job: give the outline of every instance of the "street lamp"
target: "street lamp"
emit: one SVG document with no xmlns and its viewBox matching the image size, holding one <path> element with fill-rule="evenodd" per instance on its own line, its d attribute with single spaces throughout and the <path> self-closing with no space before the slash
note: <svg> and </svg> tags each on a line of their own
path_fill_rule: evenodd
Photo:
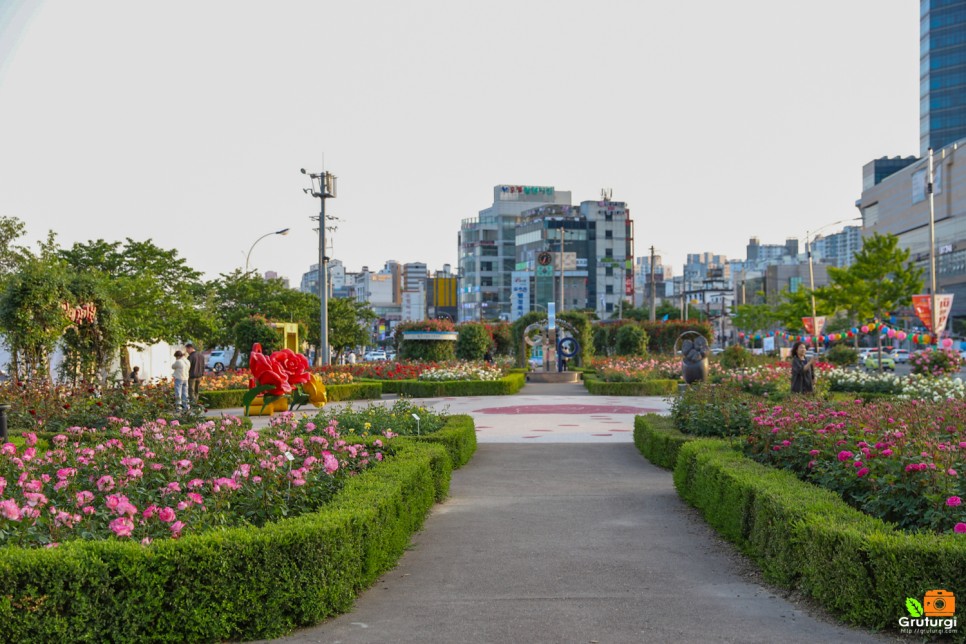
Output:
<svg viewBox="0 0 966 644">
<path fill-rule="evenodd" d="M 816 323 L 816 311 L 813 263 L 811 248 L 811 242 L 814 241 L 814 235 L 828 228 L 861 219 L 861 217 L 854 217 L 827 224 L 812 232 L 806 231 L 806 250 L 808 262 L 810 283 L 811 313 L 812 311 L 812 333 L 816 350 L 818 349 L 818 344 L 816 336 L 818 335 Z"/>
<path fill-rule="evenodd" d="M 249 261 L 251 253 L 256 244 L 263 239 L 270 236 L 275 235 L 287 235 L 290 231 L 289 227 L 284 229 L 268 233 L 260 237 L 253 243 L 248 252 L 246 256 L 245 273 L 247 274 L 249 270 Z"/>
<path fill-rule="evenodd" d="M 313 186 L 302 191 L 321 200 L 320 213 L 317 219 L 319 224 L 319 242 L 318 283 L 320 298 L 320 343 L 319 354 L 323 365 L 328 365 L 330 360 L 328 339 L 327 310 L 328 291 L 327 286 L 327 263 L 329 258 L 324 255 L 326 222 L 325 203 L 327 198 L 336 198 L 336 177 L 329 172 L 309 173 L 302 167 L 301 173 L 309 176 Z"/>
</svg>

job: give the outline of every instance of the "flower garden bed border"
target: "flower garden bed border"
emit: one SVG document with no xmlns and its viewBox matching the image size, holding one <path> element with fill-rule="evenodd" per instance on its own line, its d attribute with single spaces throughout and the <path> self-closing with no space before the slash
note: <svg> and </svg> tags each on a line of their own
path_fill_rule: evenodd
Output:
<svg viewBox="0 0 966 644">
<path fill-rule="evenodd" d="M 378 381 L 385 393 L 392 393 L 419 398 L 469 396 L 486 396 L 509 395 L 517 393 L 525 384 L 525 373 L 510 373 L 502 378 L 490 381 L 476 380 L 430 381 L 423 381 L 411 379 L 390 381 Z"/>
<path fill-rule="evenodd" d="M 138 642 L 163 640 L 192 642 L 273 638 L 350 609 L 357 594 L 395 564 L 434 503 L 447 495 L 454 452 L 464 464 L 475 450 L 475 430 L 470 417 L 454 416 L 436 435 L 417 438 L 398 437 L 397 453 L 383 464 L 349 480 L 324 509 L 257 528 L 235 528 L 158 541 L 149 546 L 114 540 L 69 542 L 52 549 L 0 548 L 0 621 L 3 641 L 99 641 Z"/>
<path fill-rule="evenodd" d="M 357 383 L 325 385 L 328 402 L 336 402 L 350 400 L 364 400 L 379 399 L 384 392 L 379 381 L 366 381 Z M 200 398 L 208 409 L 223 409 L 243 407 L 242 398 L 249 389 L 234 389 L 232 390 L 204 391 L 200 393 Z M 306 411 L 311 410 L 310 406 Z"/>
<path fill-rule="evenodd" d="M 660 396 L 671 395 L 677 392 L 679 381 L 667 379 L 655 379 L 638 382 L 604 382 L 585 373 L 583 380 L 588 393 L 595 395 L 628 396 Z"/>
<path fill-rule="evenodd" d="M 820 601 L 826 609 L 851 623 L 875 629 L 896 628 L 898 618 L 904 615 L 904 597 L 922 597 L 926 591 L 966 578 L 966 540 L 956 535 L 908 534 L 848 506 L 837 494 L 798 479 L 792 473 L 769 468 L 744 456 L 723 439 L 691 438 L 640 416 L 642 442 L 638 442 L 638 419 L 635 423 L 635 443 L 647 457 L 642 445 L 661 444 L 655 436 L 644 441 L 644 435 L 665 432 L 665 449 L 650 448 L 657 464 L 667 463 L 672 443 L 678 446 L 673 478 L 679 494 L 687 503 L 697 508 L 711 526 L 755 560 L 768 580 L 785 587 L 799 589 Z M 959 622 L 966 618 L 966 607 L 956 607 Z M 955 641 L 966 641 L 966 633 L 961 629 Z"/>
</svg>

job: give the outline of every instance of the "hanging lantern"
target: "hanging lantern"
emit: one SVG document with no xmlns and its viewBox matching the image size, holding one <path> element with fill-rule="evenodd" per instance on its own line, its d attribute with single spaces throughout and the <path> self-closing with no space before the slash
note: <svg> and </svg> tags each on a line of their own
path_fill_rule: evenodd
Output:
<svg viewBox="0 0 966 644">
<path fill-rule="evenodd" d="M 869 333 L 870 329 L 871 328 L 867 325 L 863 325 L 861 328 L 861 332 L 864 334 L 865 334 Z"/>
<path fill-rule="evenodd" d="M 953 344 L 953 340 L 950 338 L 944 338 L 942 341 L 942 345 L 945 349 L 949 349 L 951 348 Z"/>
</svg>

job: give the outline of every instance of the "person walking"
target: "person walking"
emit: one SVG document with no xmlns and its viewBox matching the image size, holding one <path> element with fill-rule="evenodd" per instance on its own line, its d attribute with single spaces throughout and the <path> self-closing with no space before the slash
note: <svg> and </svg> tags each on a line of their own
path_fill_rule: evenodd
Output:
<svg viewBox="0 0 966 644">
<path fill-rule="evenodd" d="M 807 359 L 805 355 L 806 353 L 806 345 L 802 342 L 796 342 L 792 348 L 791 375 L 791 391 L 795 393 L 812 394 L 814 387 L 814 358 Z"/>
<path fill-rule="evenodd" d="M 175 361 L 172 365 L 172 369 L 174 384 L 176 405 L 185 411 L 189 408 L 189 384 L 188 386 L 190 366 L 188 362 L 185 358 L 183 352 L 179 350 L 174 353 Z"/>
<path fill-rule="evenodd" d="M 205 374 L 205 360 L 203 355 L 195 349 L 193 343 L 189 342 L 185 346 L 187 353 L 187 360 L 189 364 L 189 375 L 188 379 L 189 391 L 189 398 L 192 403 L 197 404 L 199 399 L 200 381 Z"/>
</svg>

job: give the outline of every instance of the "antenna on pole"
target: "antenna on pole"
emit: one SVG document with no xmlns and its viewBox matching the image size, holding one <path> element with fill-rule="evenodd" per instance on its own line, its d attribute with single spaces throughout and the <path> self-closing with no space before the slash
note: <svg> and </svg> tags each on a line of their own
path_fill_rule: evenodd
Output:
<svg viewBox="0 0 966 644">
<path fill-rule="evenodd" d="M 601 197 L 602 201 L 611 201 L 612 197 L 612 189 L 608 188 L 602 188 L 601 191 Z"/>
</svg>

